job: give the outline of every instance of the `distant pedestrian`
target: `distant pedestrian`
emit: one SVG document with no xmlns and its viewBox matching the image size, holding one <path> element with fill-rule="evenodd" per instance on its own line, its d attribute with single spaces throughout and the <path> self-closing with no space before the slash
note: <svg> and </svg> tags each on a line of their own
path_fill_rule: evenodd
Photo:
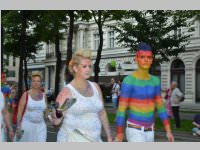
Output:
<svg viewBox="0 0 200 150">
<path fill-rule="evenodd" d="M 192 130 L 193 134 L 193 135 L 197 135 L 200 136 L 200 114 L 196 114 L 194 117 L 192 124 L 195 126 Z"/>
<path fill-rule="evenodd" d="M 113 106 L 116 110 L 118 106 L 117 107 L 118 104 L 118 102 L 119 98 L 118 100 L 120 91 L 120 85 L 119 87 L 118 82 L 117 84 L 114 78 L 111 78 L 111 86 L 112 88 L 111 95 Z"/>
<path fill-rule="evenodd" d="M 166 90 L 164 100 L 165 98 L 165 104 L 168 116 L 170 119 L 172 116 L 172 110 L 170 98 L 171 96 L 171 87 Z"/>
<path fill-rule="evenodd" d="M 181 101 L 179 100 L 184 96 L 183 94 L 177 87 L 177 82 L 173 81 L 171 84 L 171 93 L 170 100 L 172 108 L 173 115 L 175 120 L 175 124 L 176 126 L 174 127 L 179 128 L 181 127 L 180 119 L 179 110 Z"/>
</svg>

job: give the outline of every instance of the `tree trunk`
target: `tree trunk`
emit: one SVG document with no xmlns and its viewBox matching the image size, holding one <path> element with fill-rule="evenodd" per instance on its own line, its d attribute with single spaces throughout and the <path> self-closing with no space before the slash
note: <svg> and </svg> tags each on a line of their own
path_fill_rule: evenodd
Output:
<svg viewBox="0 0 200 150">
<path fill-rule="evenodd" d="M 95 76 L 94 77 L 94 81 L 98 83 L 99 79 L 99 76 L 98 75 L 100 71 L 99 64 L 101 59 L 101 55 L 103 46 L 103 35 L 102 26 L 100 22 L 98 23 L 99 33 L 100 41 L 98 49 L 97 54 L 96 60 L 94 66 L 94 70 Z"/>
<path fill-rule="evenodd" d="M 29 89 L 27 81 L 28 70 L 27 69 L 27 62 L 26 57 L 25 55 L 24 64 L 24 81 L 26 90 L 30 90 Z"/>
<path fill-rule="evenodd" d="M 4 68 L 3 64 L 3 60 L 4 48 L 4 44 L 3 46 L 4 40 L 4 35 L 3 37 L 4 32 L 3 25 L 1 25 L 1 72 L 3 72 L 4 71 L 3 66 Z"/>
<path fill-rule="evenodd" d="M 75 11 L 71 10 L 69 12 L 70 21 L 69 32 L 67 44 L 67 53 L 66 64 L 66 68 L 65 73 L 66 83 L 69 83 L 73 78 L 73 77 L 69 71 L 68 66 L 70 61 L 72 57 L 72 45 L 73 39 L 74 23 L 74 12 Z"/>
<path fill-rule="evenodd" d="M 21 32 L 20 45 L 21 49 L 20 47 L 20 61 L 19 66 L 18 81 L 18 97 L 20 98 L 23 92 L 23 88 L 22 90 L 23 86 L 23 60 L 25 60 L 24 52 L 26 51 L 25 46 L 26 43 L 25 42 L 26 31 L 27 23 L 26 14 L 24 13 L 26 13 L 23 9 L 22 11 L 22 18 L 23 16 L 22 28 Z"/>
<path fill-rule="evenodd" d="M 56 67 L 55 82 L 55 89 L 54 96 L 57 97 L 59 90 L 60 81 L 60 77 L 61 63 L 61 53 L 59 49 L 59 31 L 57 30 L 56 38 L 55 40 L 55 44 L 56 58 Z"/>
</svg>

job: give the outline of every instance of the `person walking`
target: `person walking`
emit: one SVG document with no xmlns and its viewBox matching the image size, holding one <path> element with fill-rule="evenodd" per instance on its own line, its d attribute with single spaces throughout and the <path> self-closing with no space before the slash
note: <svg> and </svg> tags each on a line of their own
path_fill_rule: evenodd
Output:
<svg viewBox="0 0 200 150">
<path fill-rule="evenodd" d="M 116 133 L 115 141 L 121 142 L 124 137 L 124 130 L 126 114 L 126 110 L 128 109 L 128 116 L 126 122 L 126 137 L 128 142 L 154 142 L 154 120 L 155 110 L 157 110 L 159 116 L 163 123 L 166 133 L 167 138 L 170 142 L 174 141 L 174 138 L 170 128 L 170 125 L 167 113 L 161 97 L 161 87 L 159 78 L 148 73 L 151 66 L 153 60 L 151 47 L 147 43 L 141 42 L 138 46 L 136 54 L 135 61 L 138 66 L 137 70 L 130 75 L 125 77 L 121 86 L 120 98 L 119 105 L 117 113 L 116 126 Z"/>
<path fill-rule="evenodd" d="M 73 76 L 73 80 L 64 87 L 57 97 L 56 102 L 60 103 L 58 104 L 60 109 L 65 101 L 75 98 L 76 102 L 67 110 L 63 114 L 63 122 L 59 130 L 57 137 L 57 142 L 102 142 L 101 136 L 102 126 L 105 131 L 107 137 L 107 141 L 110 142 L 112 141 L 112 137 L 110 128 L 106 112 L 104 106 L 101 89 L 97 83 L 89 81 L 88 78 L 90 78 L 92 69 L 91 50 L 77 50 L 73 56 L 69 64 L 69 69 Z M 82 136 L 86 139 L 91 139 L 83 141 L 82 138 L 77 138 L 76 130 L 80 132 Z M 53 125 L 56 119 L 56 115 L 51 115 L 53 116 L 51 121 Z"/>
<path fill-rule="evenodd" d="M 167 89 L 165 95 L 164 100 L 165 98 L 165 104 L 168 116 L 170 119 L 172 116 L 172 110 L 170 98 L 171 96 L 171 87 Z"/>
<path fill-rule="evenodd" d="M 175 120 L 175 126 L 176 128 L 180 128 L 181 126 L 180 119 L 179 110 L 181 101 L 179 100 L 184 96 L 183 94 L 179 89 L 178 87 L 177 89 L 177 83 L 176 81 L 172 81 L 171 86 L 171 95 L 170 100 L 172 108 L 172 112 Z"/>
<path fill-rule="evenodd" d="M 24 92 L 19 102 L 17 120 L 17 126 L 16 133 L 17 137 L 22 137 L 17 141 L 22 142 L 46 142 L 47 136 L 47 128 L 44 117 L 46 116 L 46 118 L 48 113 L 47 108 L 47 99 L 45 95 L 41 90 L 42 75 L 38 72 L 33 72 L 31 78 L 31 89 L 28 91 Z M 23 135 L 20 135 L 22 130 L 23 131 L 24 131 Z M 23 112 L 24 110 L 24 114 L 23 116 Z M 45 111 L 45 116 L 44 114 Z"/>
<path fill-rule="evenodd" d="M 117 84 L 114 78 L 111 78 L 111 87 L 112 85 L 111 96 L 114 110 L 115 109 L 117 109 L 118 105 L 118 101 L 120 89 L 120 87 L 118 83 Z"/>
</svg>

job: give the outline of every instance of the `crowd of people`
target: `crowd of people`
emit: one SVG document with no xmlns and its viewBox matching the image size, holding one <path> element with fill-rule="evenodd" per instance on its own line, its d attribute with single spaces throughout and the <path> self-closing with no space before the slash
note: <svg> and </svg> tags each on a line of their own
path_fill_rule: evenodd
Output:
<svg viewBox="0 0 200 150">
<path fill-rule="evenodd" d="M 4 84 L 6 78 L 4 72 L 1 79 L 0 116 L 0 141 L 6 141 L 5 135 L 9 135 L 10 141 L 29 142 L 45 142 L 47 139 L 47 125 L 45 121 L 48 118 L 52 125 L 59 128 L 57 136 L 57 142 L 102 142 L 102 128 L 105 132 L 108 142 L 122 142 L 125 136 L 128 142 L 154 142 L 154 128 L 155 124 L 154 119 L 155 110 L 157 110 L 159 116 L 163 123 L 168 141 L 173 142 L 174 140 L 170 125 L 170 117 L 174 116 L 177 128 L 180 128 L 179 106 L 181 99 L 184 95 L 177 87 L 177 83 L 173 81 L 170 88 L 166 92 L 166 108 L 161 95 L 160 79 L 148 73 L 153 61 L 152 50 L 148 44 L 142 42 L 138 45 L 135 60 L 138 66 L 138 69 L 123 79 L 116 82 L 114 78 L 111 78 L 111 91 L 110 91 L 113 107 L 116 112 L 116 116 L 115 120 L 116 124 L 116 135 L 113 137 L 104 104 L 102 92 L 100 87 L 97 83 L 89 81 L 92 71 L 92 56 L 90 50 L 79 50 L 74 53 L 69 65 L 69 71 L 73 76 L 73 80 L 66 85 L 60 92 L 55 100 L 57 105 L 51 112 L 49 112 L 48 105 L 48 101 L 44 91 L 42 88 L 42 75 L 38 72 L 33 72 L 31 76 L 31 86 L 30 90 L 25 91 L 19 99 L 19 103 L 16 104 L 17 99 L 16 94 L 16 90 L 14 87 L 10 88 Z M 9 112 L 9 108 L 13 109 L 17 107 L 17 111 L 16 128 L 15 132 L 12 126 L 12 120 Z M 199 131 L 199 115 L 194 119 L 193 123 L 196 127 L 192 130 L 196 135 Z M 68 104 L 74 99 L 74 103 Z M 5 133 L 5 128 L 9 132 Z M 62 108 L 66 106 L 66 110 Z"/>
</svg>

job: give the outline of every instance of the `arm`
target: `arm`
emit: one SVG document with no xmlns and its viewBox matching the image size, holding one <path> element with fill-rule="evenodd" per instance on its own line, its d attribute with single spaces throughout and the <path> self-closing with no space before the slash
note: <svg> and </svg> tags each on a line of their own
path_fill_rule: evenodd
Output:
<svg viewBox="0 0 200 150">
<path fill-rule="evenodd" d="M 154 98 L 155 103 L 159 116 L 163 123 L 166 133 L 166 135 L 169 141 L 174 141 L 174 138 L 171 132 L 170 125 L 168 117 L 165 106 L 164 105 L 162 100 L 160 90 L 161 92 L 160 88 L 161 90 L 160 85 L 160 81 L 158 78 L 158 83 L 155 88 L 156 90 L 156 94 Z"/>
<path fill-rule="evenodd" d="M 7 105 L 5 101 L 5 97 L 4 100 L 4 105 L 5 103 L 4 107 L 5 106 L 2 113 L 3 113 L 4 118 L 6 125 L 7 129 L 8 127 L 9 132 L 9 136 L 11 140 L 12 141 L 13 141 L 14 135 L 13 129 L 10 121 L 10 116 Z"/>
<path fill-rule="evenodd" d="M 131 88 L 128 84 L 123 82 L 121 87 L 120 96 L 118 109 L 116 119 L 116 134 L 115 141 L 120 142 L 123 140 L 124 136 L 124 127 L 125 121 L 126 111 L 128 107 L 129 99 L 130 92 Z"/>
<path fill-rule="evenodd" d="M 22 114 L 25 106 L 26 100 L 26 94 L 29 94 L 26 92 L 25 91 L 19 101 L 18 109 L 17 120 L 17 129 L 21 129 L 21 124 Z"/>
<path fill-rule="evenodd" d="M 194 121 L 191 123 L 198 128 L 200 128 L 200 125 L 198 124 Z"/>
<path fill-rule="evenodd" d="M 112 142 L 111 128 L 110 130 L 110 128 L 108 119 L 107 114 L 104 107 L 103 108 L 103 109 L 99 114 L 100 119 L 102 123 L 104 129 L 107 136 L 107 140 L 108 142 Z M 102 93 L 100 88 L 95 82 L 95 85 L 97 88 L 100 98 L 102 101 L 102 103 L 104 103 L 103 100 Z"/>
<path fill-rule="evenodd" d="M 48 104 L 46 95 L 45 94 L 45 98 L 46 108 L 44 113 L 44 117 L 47 118 L 49 113 L 48 108 Z"/>
</svg>

